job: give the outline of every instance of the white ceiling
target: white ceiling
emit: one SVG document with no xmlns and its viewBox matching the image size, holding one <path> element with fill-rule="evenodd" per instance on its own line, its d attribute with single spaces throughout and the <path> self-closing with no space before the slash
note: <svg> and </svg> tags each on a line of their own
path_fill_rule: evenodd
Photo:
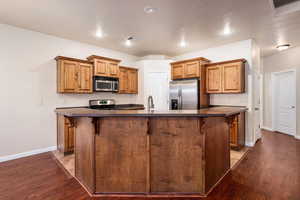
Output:
<svg viewBox="0 0 300 200">
<path fill-rule="evenodd" d="M 0 7 L 0 22 L 65 38 L 88 43 L 128 53 L 133 55 L 142 56 L 153 54 L 162 54 L 170 56 L 175 56 L 184 53 L 209 48 L 236 41 L 252 38 L 256 40 L 262 49 L 263 55 L 269 55 L 276 52 L 275 46 L 282 43 L 289 43 L 293 46 L 300 45 L 300 11 L 276 17 L 269 0 L 144 0 L 29 0 L 1 0 Z M 135 39 L 133 46 L 129 48 L 123 45 L 125 39 L 132 35 Z M 147 15 L 144 11 L 145 6 L 152 6 L 159 9 L 154 13 Z M 100 26 L 106 36 L 101 39 L 96 38 L 95 33 Z M 221 34 L 228 23 L 233 31 L 231 35 Z M 188 44 L 185 48 L 177 46 L 183 36 Z"/>
</svg>

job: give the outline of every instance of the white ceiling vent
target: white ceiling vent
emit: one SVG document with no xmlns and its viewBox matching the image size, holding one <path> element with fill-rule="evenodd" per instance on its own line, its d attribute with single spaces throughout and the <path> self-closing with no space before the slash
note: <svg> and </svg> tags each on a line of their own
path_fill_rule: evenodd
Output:
<svg viewBox="0 0 300 200">
<path fill-rule="evenodd" d="M 288 14 L 294 12 L 300 11 L 300 0 L 269 0 L 273 9 L 274 9 L 275 15 L 283 15 Z"/>
</svg>

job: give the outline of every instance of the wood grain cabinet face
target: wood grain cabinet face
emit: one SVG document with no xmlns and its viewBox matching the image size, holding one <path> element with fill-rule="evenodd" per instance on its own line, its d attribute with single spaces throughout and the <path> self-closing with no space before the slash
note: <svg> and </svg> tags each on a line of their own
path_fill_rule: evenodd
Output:
<svg viewBox="0 0 300 200">
<path fill-rule="evenodd" d="M 228 62 L 217 64 L 211 64 L 207 67 L 206 76 L 207 74 L 206 80 L 207 78 L 207 93 L 241 93 L 245 92 L 245 70 L 244 61 L 233 62 L 229 61 Z"/>
<path fill-rule="evenodd" d="M 93 74 L 92 70 L 92 66 L 88 64 L 80 63 L 79 64 L 79 92 L 90 93 L 92 92 L 92 74 Z"/>
<path fill-rule="evenodd" d="M 93 55 L 87 58 L 89 61 L 94 63 L 94 76 L 111 77 L 118 78 L 119 74 L 119 63 L 122 61 L 110 58 Z"/>
<path fill-rule="evenodd" d="M 138 92 L 138 70 L 133 68 L 124 67 L 120 67 L 119 72 L 119 93 L 122 94 L 137 94 Z"/>
<path fill-rule="evenodd" d="M 57 91 L 60 93 L 93 93 L 92 82 L 93 69 L 92 64 L 91 64 L 87 62 L 73 61 L 72 58 L 65 58 L 67 57 L 62 58 L 56 57 L 57 63 Z"/>
<path fill-rule="evenodd" d="M 206 79 L 207 83 L 206 84 L 207 89 L 207 93 L 221 93 L 222 91 L 222 67 L 220 66 L 210 66 L 212 67 L 207 67 L 206 76 L 207 76 Z"/>
<path fill-rule="evenodd" d="M 69 118 L 65 117 L 62 115 L 57 115 L 57 144 L 58 150 L 62 153 L 66 154 L 74 152 L 74 144 L 75 132 L 75 128 L 73 124 L 71 122 Z"/>
<path fill-rule="evenodd" d="M 106 76 L 107 74 L 107 62 L 103 60 L 95 60 L 94 65 L 94 75 L 97 76 Z"/>
<path fill-rule="evenodd" d="M 108 62 L 107 66 L 108 70 L 107 70 L 109 74 L 108 75 L 108 76 L 113 77 L 118 77 L 119 72 L 119 68 L 118 63 L 112 62 Z"/>
<path fill-rule="evenodd" d="M 231 118 L 230 131 L 230 144 L 231 148 L 236 149 L 241 149 L 245 144 L 245 113 L 241 113 L 238 115 L 236 115 Z"/>
<path fill-rule="evenodd" d="M 184 64 L 176 64 L 178 65 L 173 65 L 171 68 L 171 72 L 172 80 L 176 79 L 180 79 L 184 78 Z"/>
<path fill-rule="evenodd" d="M 151 150 L 150 159 L 150 172 L 151 176 L 150 183 L 151 192 L 155 192 L 198 193 L 202 193 L 204 190 L 204 175 L 202 170 L 201 170 L 204 165 L 202 158 L 204 157 L 203 153 L 204 143 L 200 128 L 199 118 L 181 118 L 178 120 L 175 118 L 153 118 L 151 121 L 151 129 L 150 146 Z M 192 161 L 194 165 L 188 165 L 185 163 L 190 163 Z"/>
<path fill-rule="evenodd" d="M 119 76 L 119 93 L 127 93 L 128 89 L 128 70 L 120 67 Z"/>
<path fill-rule="evenodd" d="M 105 192 L 117 193 L 121 192 L 134 193 L 143 193 L 148 192 L 148 174 L 146 173 L 149 166 L 149 157 L 148 150 L 149 152 L 147 129 L 147 118 L 121 118 L 114 117 L 112 118 L 104 118 L 100 120 L 100 135 L 95 136 L 95 166 L 96 184 L 95 188 L 96 192 Z"/>
<path fill-rule="evenodd" d="M 244 71 L 242 69 L 241 63 L 231 63 L 229 64 L 224 64 L 223 67 L 223 92 L 226 93 L 238 93 L 243 92 L 244 89 L 242 83 L 244 81 L 242 75 L 242 74 Z"/>
<path fill-rule="evenodd" d="M 192 78 L 199 77 L 200 67 L 199 61 L 194 61 L 196 62 L 187 62 L 184 66 L 184 78 Z"/>
<path fill-rule="evenodd" d="M 64 88 L 62 89 L 66 92 L 76 92 L 77 88 L 78 74 L 77 72 L 78 64 L 77 62 L 67 61 L 62 61 L 63 75 L 63 82 Z"/>
<path fill-rule="evenodd" d="M 129 82 L 128 89 L 130 93 L 138 93 L 138 75 L 136 70 L 129 70 L 128 77 Z"/>
</svg>

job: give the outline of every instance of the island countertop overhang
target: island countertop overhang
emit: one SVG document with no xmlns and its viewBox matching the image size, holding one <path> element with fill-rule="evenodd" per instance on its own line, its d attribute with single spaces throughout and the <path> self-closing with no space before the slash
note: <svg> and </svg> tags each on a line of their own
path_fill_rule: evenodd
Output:
<svg viewBox="0 0 300 200">
<path fill-rule="evenodd" d="M 199 110 L 174 110 L 158 111 L 136 110 L 102 110 L 92 109 L 84 107 L 80 108 L 60 108 L 55 110 L 56 113 L 62 115 L 69 117 L 90 117 L 94 118 L 107 117 L 229 117 L 247 111 L 247 107 L 234 107 L 219 106 L 215 107 L 204 108 Z"/>
</svg>

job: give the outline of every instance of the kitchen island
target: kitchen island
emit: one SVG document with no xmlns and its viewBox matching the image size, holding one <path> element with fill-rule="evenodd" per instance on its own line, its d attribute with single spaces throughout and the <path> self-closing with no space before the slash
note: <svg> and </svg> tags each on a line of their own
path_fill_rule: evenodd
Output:
<svg viewBox="0 0 300 200">
<path fill-rule="evenodd" d="M 206 196 L 230 169 L 230 154 L 229 135 L 230 125 L 233 117 L 246 111 L 246 108 L 234 107 L 214 107 L 198 110 L 157 111 L 151 112 L 143 110 L 98 110 L 86 108 L 56 109 L 57 114 L 68 117 L 75 127 L 75 178 L 88 190 L 91 195 L 112 195 L 155 196 Z"/>
</svg>

